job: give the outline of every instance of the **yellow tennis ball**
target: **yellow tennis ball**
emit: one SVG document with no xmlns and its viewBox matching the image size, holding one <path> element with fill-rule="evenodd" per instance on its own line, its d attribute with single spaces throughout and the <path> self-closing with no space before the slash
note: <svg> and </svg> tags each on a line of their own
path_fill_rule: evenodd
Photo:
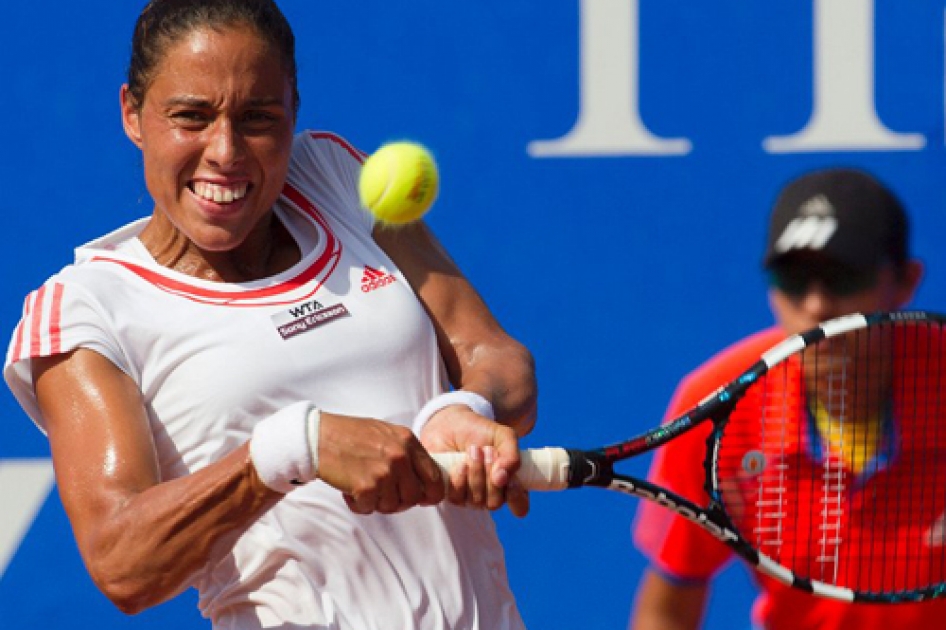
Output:
<svg viewBox="0 0 946 630">
<path fill-rule="evenodd" d="M 386 144 L 366 159 L 360 175 L 359 190 L 362 203 L 376 218 L 380 223 L 398 225 L 410 223 L 419 219 L 427 213 L 438 195 L 439 185 L 438 169 L 432 156 L 426 148 L 413 142 L 402 141 Z"/>
</svg>

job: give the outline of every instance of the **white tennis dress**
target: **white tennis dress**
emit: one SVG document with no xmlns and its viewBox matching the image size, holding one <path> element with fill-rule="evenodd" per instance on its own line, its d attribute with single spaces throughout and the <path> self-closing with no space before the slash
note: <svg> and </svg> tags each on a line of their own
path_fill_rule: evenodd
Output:
<svg viewBox="0 0 946 630">
<path fill-rule="evenodd" d="M 163 480 L 185 476 L 217 460 L 249 439 L 255 422 L 303 398 L 333 413 L 378 418 L 408 426 L 423 404 L 446 388 L 445 372 L 430 320 L 404 277 L 371 238 L 372 217 L 360 208 L 356 183 L 364 156 L 335 134 L 306 132 L 296 138 L 287 185 L 275 211 L 301 246 L 302 261 L 277 277 L 244 284 L 226 284 L 199 280 L 157 265 L 137 238 L 147 219 L 137 221 L 77 249 L 75 260 L 28 297 L 8 351 L 4 375 L 15 396 L 40 429 L 45 425 L 35 400 L 30 373 L 30 359 L 88 347 L 109 359 L 138 383 L 150 418 Z M 222 540 L 208 563 L 192 580 L 200 595 L 200 609 L 218 630 L 281 629 L 518 629 L 524 626 L 507 582 L 503 552 L 489 512 L 449 506 L 415 508 L 396 515 L 354 515 L 336 490 L 318 481 L 291 492 L 236 540 Z"/>
</svg>

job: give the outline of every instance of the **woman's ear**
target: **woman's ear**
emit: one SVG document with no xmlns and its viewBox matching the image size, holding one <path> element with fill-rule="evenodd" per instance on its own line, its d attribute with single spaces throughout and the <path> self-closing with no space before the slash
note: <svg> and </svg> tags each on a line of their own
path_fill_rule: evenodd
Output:
<svg viewBox="0 0 946 630">
<path fill-rule="evenodd" d="M 128 85 L 124 84 L 121 89 L 120 96 L 120 101 L 122 116 L 123 127 L 126 134 L 133 143 L 140 149 L 142 148 L 141 126 L 140 113 L 140 105 L 132 95 Z"/>
</svg>

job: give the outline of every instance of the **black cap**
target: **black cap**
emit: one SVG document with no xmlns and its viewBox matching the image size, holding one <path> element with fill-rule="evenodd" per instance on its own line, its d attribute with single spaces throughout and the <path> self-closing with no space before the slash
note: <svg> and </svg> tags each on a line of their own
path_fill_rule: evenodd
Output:
<svg viewBox="0 0 946 630">
<path fill-rule="evenodd" d="M 900 202 L 893 193 L 874 177 L 863 171 L 851 169 L 828 169 L 805 174 L 787 185 L 777 199 L 770 220 L 764 266 L 769 267 L 783 256 L 799 251 L 817 252 L 853 269 L 871 269 L 886 263 L 901 264 L 908 256 L 908 220 Z"/>
</svg>

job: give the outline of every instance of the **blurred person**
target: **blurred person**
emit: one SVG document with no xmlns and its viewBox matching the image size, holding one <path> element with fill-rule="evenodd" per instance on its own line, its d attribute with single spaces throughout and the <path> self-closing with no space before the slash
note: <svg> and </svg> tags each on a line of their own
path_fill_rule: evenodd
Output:
<svg viewBox="0 0 946 630">
<path fill-rule="evenodd" d="M 83 559 L 94 582 L 122 611 L 134 614 L 196 586 L 202 613 L 219 630 L 330 628 L 521 629 L 523 624 L 508 584 L 503 552 L 489 511 L 507 505 L 519 517 L 528 511 L 528 496 L 511 478 L 519 466 L 518 437 L 532 430 L 537 392 L 531 354 L 505 332 L 422 221 L 396 230 L 380 228 L 358 200 L 357 183 L 364 155 L 334 133 L 294 132 L 299 102 L 293 32 L 273 0 L 151 0 L 136 21 L 127 83 L 121 89 L 121 116 L 127 136 L 142 152 L 145 183 L 154 203 L 152 214 L 78 248 L 75 260 L 29 296 L 8 350 L 4 376 L 19 402 L 49 439 L 60 494 Z M 465 451 L 468 460 L 445 480 L 427 451 Z"/>
<path fill-rule="evenodd" d="M 715 390 L 736 377 L 768 349 L 787 336 L 810 329 L 820 322 L 851 313 L 901 309 L 911 301 L 923 275 L 922 263 L 909 255 L 909 221 L 901 203 L 887 187 L 865 171 L 839 168 L 810 172 L 792 181 L 779 194 L 771 214 L 763 265 L 769 281 L 769 300 L 777 325 L 747 338 L 726 349 L 692 372 L 678 385 L 665 418 L 676 418 Z M 733 557 L 729 549 L 698 527 L 662 507 L 642 501 L 634 525 L 634 542 L 651 563 L 640 581 L 630 619 L 629 630 L 665 630 L 700 628 L 713 577 Z M 772 630 L 815 628 L 821 629 L 926 628 L 939 626 L 946 617 L 946 602 L 887 605 L 849 604 L 809 595 L 761 575 L 754 574 L 760 593 L 752 609 L 752 628 Z M 702 474 L 707 426 L 672 442 L 656 452 L 648 478 L 686 498 L 707 503 Z M 732 627 L 747 627 L 747 621 L 734 620 Z"/>
</svg>

